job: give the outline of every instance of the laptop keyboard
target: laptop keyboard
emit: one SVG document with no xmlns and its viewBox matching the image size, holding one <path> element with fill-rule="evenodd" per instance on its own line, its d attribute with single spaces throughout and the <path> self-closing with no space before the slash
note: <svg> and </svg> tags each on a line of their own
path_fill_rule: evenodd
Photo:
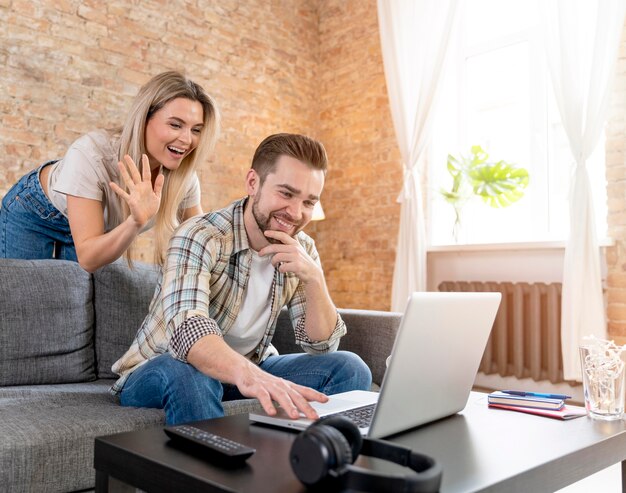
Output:
<svg viewBox="0 0 626 493">
<path fill-rule="evenodd" d="M 366 428 L 370 426 L 376 405 L 375 403 L 364 406 L 336 413 L 330 414 L 333 416 L 344 416 L 354 421 L 356 425 L 360 428 Z"/>
</svg>

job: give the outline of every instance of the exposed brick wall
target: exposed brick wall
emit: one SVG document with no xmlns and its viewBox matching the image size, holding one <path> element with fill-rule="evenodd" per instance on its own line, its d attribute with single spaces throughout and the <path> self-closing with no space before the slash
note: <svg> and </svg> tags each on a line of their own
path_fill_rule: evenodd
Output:
<svg viewBox="0 0 626 493">
<path fill-rule="evenodd" d="M 607 249 L 607 296 L 608 304 L 607 313 L 609 336 L 622 344 L 626 343 L 626 120 L 626 24 L 622 37 L 606 131 L 607 135 L 606 150 L 606 165 L 608 212 L 608 235 L 615 240 L 615 246 Z"/>
<path fill-rule="evenodd" d="M 318 244 L 332 294 L 338 306 L 387 310 L 390 306 L 391 290 L 400 208 L 396 201 L 402 181 L 401 159 L 396 143 L 388 102 L 383 68 L 375 1 L 358 1 L 328 0 L 320 3 L 320 115 L 321 137 L 327 148 L 332 167 L 328 177 L 329 186 L 322 198 L 327 219 L 316 226 Z"/>
</svg>

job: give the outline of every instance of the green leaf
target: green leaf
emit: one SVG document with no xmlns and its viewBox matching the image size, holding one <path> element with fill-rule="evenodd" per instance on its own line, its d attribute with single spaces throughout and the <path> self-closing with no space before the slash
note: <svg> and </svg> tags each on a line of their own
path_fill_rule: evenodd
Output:
<svg viewBox="0 0 626 493">
<path fill-rule="evenodd" d="M 482 148 L 482 147 L 478 145 L 471 146 L 471 154 L 472 156 L 471 161 L 471 165 L 477 165 L 486 162 L 489 156 Z"/>
<path fill-rule="evenodd" d="M 523 190 L 526 188 L 529 182 L 529 175 L 527 170 L 523 168 L 519 168 L 512 164 L 503 161 L 499 161 L 494 163 L 484 163 L 472 166 L 468 171 L 467 175 L 472 184 L 474 194 L 482 198 L 484 202 L 493 207 L 499 208 L 508 206 L 516 202 L 522 198 L 524 194 Z"/>
<path fill-rule="evenodd" d="M 524 195 L 524 190 L 529 184 L 529 174 L 527 170 L 502 160 L 495 162 L 489 160 L 489 154 L 479 145 L 472 145 L 469 156 L 454 157 L 451 153 L 447 157 L 447 170 L 452 178 L 452 187 L 448 190 L 441 189 L 440 192 L 444 199 L 455 207 L 455 212 L 473 195 L 480 197 L 483 201 L 492 207 L 506 207 L 520 200 Z"/>
</svg>

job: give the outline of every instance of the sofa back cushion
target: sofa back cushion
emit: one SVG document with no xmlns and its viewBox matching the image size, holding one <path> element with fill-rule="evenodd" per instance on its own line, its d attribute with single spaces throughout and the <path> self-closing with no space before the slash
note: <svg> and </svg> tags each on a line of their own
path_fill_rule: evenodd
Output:
<svg viewBox="0 0 626 493">
<path fill-rule="evenodd" d="M 90 275 L 74 262 L 59 260 L 30 260 L 0 259 L 0 386 L 84 382 L 96 379 L 93 340 L 93 328 L 94 316 L 92 302 L 92 284 Z"/>
<path fill-rule="evenodd" d="M 129 268 L 125 260 L 121 260 L 102 268 L 94 273 L 94 301 L 96 321 L 95 343 L 98 378 L 118 378 L 111 370 L 111 365 L 127 351 L 140 326 L 148 312 L 149 305 L 154 293 L 159 270 L 155 265 L 138 262 L 134 262 L 133 269 Z"/>
<path fill-rule="evenodd" d="M 350 309 L 339 309 L 342 318 L 346 324 L 347 333 L 341 340 L 339 349 L 353 352 L 361 356 L 372 372 L 372 381 L 378 385 L 382 384 L 386 370 L 386 359 L 391 354 L 396 334 L 402 318 L 402 313 L 372 310 Z"/>
<path fill-rule="evenodd" d="M 402 313 L 354 309 L 340 309 L 338 311 L 347 326 L 347 333 L 340 341 L 339 350 L 350 351 L 360 356 L 372 371 L 373 382 L 378 385 L 382 383 L 386 369 L 386 359 L 391 353 L 396 333 L 402 317 Z M 279 316 L 275 334 L 272 343 L 281 354 L 300 352 L 303 350 L 296 343 L 293 329 L 287 309 L 283 308 Z"/>
</svg>

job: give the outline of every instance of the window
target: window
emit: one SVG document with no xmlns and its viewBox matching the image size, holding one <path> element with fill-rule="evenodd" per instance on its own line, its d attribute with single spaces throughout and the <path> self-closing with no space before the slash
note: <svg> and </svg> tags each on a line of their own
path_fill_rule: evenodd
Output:
<svg viewBox="0 0 626 493">
<path fill-rule="evenodd" d="M 472 0 L 461 14 L 458 45 L 448 68 L 439 99 L 429 171 L 430 241 L 431 245 L 552 241 L 565 240 L 568 233 L 568 205 L 569 183 L 574 163 L 556 105 L 542 42 L 540 6 L 537 0 Z M 453 236 L 454 212 L 452 206 L 443 200 L 439 190 L 451 188 L 452 179 L 446 169 L 446 155 L 467 155 L 472 145 L 481 145 L 493 159 L 511 162 L 529 170 L 530 181 L 521 200 L 506 208 L 493 209 L 474 196 L 462 209 L 460 233 L 456 241 Z M 604 174 L 604 135 L 588 163 L 599 236 L 604 237 L 606 233 L 606 186 Z"/>
</svg>

